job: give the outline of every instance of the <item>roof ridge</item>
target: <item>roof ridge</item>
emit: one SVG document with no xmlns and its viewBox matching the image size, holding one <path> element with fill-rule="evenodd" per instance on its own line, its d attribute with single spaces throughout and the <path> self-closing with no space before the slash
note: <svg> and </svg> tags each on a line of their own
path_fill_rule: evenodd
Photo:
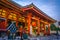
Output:
<svg viewBox="0 0 60 40">
<path fill-rule="evenodd" d="M 19 7 L 21 7 L 23 6 L 19 4 L 14 1 L 10 0 L 7 1 Z"/>
</svg>

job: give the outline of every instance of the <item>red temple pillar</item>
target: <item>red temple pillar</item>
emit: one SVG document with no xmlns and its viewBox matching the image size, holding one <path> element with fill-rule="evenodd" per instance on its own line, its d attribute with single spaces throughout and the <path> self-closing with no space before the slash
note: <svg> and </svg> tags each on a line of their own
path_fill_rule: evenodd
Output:
<svg viewBox="0 0 60 40">
<path fill-rule="evenodd" d="M 27 17 L 28 27 L 28 34 L 30 34 L 30 30 L 31 20 L 31 13 L 28 13 Z"/>
<path fill-rule="evenodd" d="M 1 21 L 0 24 L 0 29 L 5 29 L 6 29 L 5 25 L 5 21 Z M 4 31 L 6 30 L 2 30 Z"/>
<path fill-rule="evenodd" d="M 44 22 L 44 35 L 46 35 L 46 24 Z"/>
<path fill-rule="evenodd" d="M 20 15 L 18 14 L 17 13 L 16 22 L 16 26 L 18 29 L 18 19 Z"/>
<path fill-rule="evenodd" d="M 38 34 L 40 34 L 40 20 L 38 20 Z"/>
<path fill-rule="evenodd" d="M 48 34 L 50 34 L 50 24 L 48 24 Z"/>
</svg>

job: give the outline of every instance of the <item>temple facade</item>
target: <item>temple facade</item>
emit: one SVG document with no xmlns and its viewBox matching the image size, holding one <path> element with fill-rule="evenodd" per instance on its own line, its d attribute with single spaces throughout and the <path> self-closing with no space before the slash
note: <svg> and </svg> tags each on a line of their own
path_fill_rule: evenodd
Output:
<svg viewBox="0 0 60 40">
<path fill-rule="evenodd" d="M 24 29 L 24 33 L 25 31 L 28 35 L 32 36 L 31 35 L 35 36 L 40 35 L 49 35 L 50 33 L 50 24 L 55 23 L 57 21 L 53 19 L 43 12 L 32 3 L 32 4 L 22 7 L 22 6 L 10 0 L 4 0 L 6 1 L 2 0 L 0 2 L 0 34 L 5 33 L 5 34 L 9 34 L 10 30 L 7 30 L 8 27 L 10 27 L 10 25 L 14 22 L 17 29 L 16 33 L 14 34 L 17 35 L 21 35 L 21 31 L 22 33 Z M 11 30 L 12 30 L 12 29 L 11 28 Z"/>
</svg>

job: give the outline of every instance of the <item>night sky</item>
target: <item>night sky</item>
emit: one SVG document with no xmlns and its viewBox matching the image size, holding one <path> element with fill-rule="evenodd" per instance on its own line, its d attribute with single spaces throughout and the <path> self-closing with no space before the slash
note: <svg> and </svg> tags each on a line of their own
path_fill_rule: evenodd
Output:
<svg viewBox="0 0 60 40">
<path fill-rule="evenodd" d="M 12 0 L 19 4 L 23 6 L 24 6 L 28 5 L 32 3 L 45 13 L 54 19 L 59 21 L 60 19 L 60 0 Z"/>
</svg>

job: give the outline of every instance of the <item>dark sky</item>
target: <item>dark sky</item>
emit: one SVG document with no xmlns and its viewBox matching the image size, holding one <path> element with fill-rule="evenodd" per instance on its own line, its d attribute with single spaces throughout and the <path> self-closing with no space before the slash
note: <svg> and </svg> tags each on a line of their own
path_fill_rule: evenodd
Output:
<svg viewBox="0 0 60 40">
<path fill-rule="evenodd" d="M 28 5 L 32 3 L 45 13 L 54 19 L 59 21 L 60 19 L 60 0 L 12 0 L 19 4 L 23 6 L 24 6 Z"/>
</svg>

